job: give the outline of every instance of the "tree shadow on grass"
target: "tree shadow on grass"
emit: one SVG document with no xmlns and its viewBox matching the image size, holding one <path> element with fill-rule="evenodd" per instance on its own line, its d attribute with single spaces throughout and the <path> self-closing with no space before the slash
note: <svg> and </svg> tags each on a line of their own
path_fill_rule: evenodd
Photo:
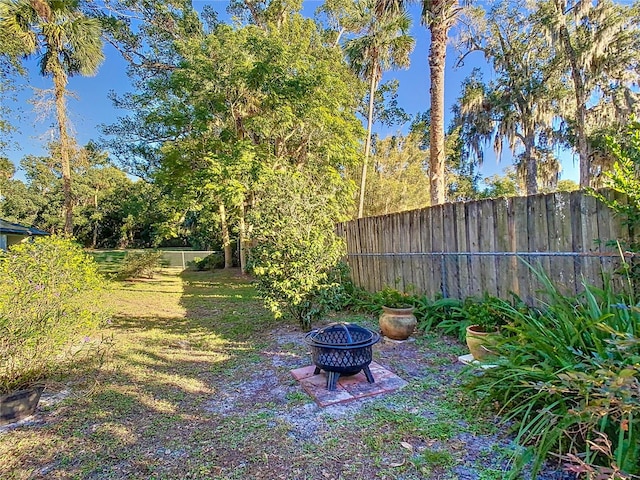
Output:
<svg viewBox="0 0 640 480">
<path fill-rule="evenodd" d="M 277 324 L 272 315 L 266 311 L 250 283 L 235 272 L 184 272 L 179 278 L 182 292 L 169 292 L 175 305 L 164 307 L 158 296 L 168 292 L 161 289 L 175 284 L 175 278 L 145 282 L 145 290 L 138 294 L 125 284 L 127 309 L 112 317 L 113 347 L 110 359 L 94 379 L 80 383 L 80 378 L 72 379 L 74 393 L 61 402 L 39 412 L 35 424 L 11 432 L 12 439 L 0 437 L 0 470 L 16 478 L 185 478 L 185 472 L 200 472 L 193 478 L 213 478 L 224 469 L 221 465 L 247 448 L 263 448 L 275 435 L 284 439 L 274 450 L 274 454 L 288 456 L 292 447 L 287 439 L 285 426 L 273 422 L 267 411 L 275 400 L 285 403 L 287 392 L 295 388 L 285 366 L 278 371 L 272 366 L 265 366 L 261 347 L 271 340 L 264 335 Z M 239 392 L 245 407 L 238 412 L 236 403 L 222 409 L 231 398 L 228 393 Z M 145 306 L 145 298 L 155 303 Z"/>
</svg>

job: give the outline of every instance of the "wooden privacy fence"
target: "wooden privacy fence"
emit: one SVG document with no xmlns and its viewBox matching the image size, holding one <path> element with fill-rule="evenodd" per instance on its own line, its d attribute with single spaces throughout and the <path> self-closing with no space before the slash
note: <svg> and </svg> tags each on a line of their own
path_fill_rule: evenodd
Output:
<svg viewBox="0 0 640 480">
<path fill-rule="evenodd" d="M 529 302 L 541 286 L 526 262 L 541 267 L 566 294 L 575 294 L 581 290 L 583 281 L 602 286 L 603 276 L 616 270 L 623 260 L 618 248 L 606 245 L 609 240 L 629 241 L 630 229 L 601 202 L 584 192 L 550 194 L 445 204 L 418 210 L 355 220 L 338 225 L 338 233 L 346 240 L 348 261 L 354 283 L 370 291 L 378 291 L 386 286 L 428 295 L 463 298 L 486 293 L 506 299 L 513 292 Z M 604 195 L 611 197 L 615 193 L 604 191 Z"/>
</svg>

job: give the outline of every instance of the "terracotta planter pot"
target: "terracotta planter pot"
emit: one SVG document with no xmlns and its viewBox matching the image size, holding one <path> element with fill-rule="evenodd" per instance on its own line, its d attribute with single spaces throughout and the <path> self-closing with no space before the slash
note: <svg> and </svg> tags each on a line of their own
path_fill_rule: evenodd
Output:
<svg viewBox="0 0 640 480">
<path fill-rule="evenodd" d="M 416 327 L 417 323 L 413 307 L 403 308 L 394 308 L 382 306 L 383 312 L 379 318 L 379 323 L 382 334 L 387 337 L 396 340 L 406 340 L 412 334 Z"/>
<path fill-rule="evenodd" d="M 490 356 L 495 355 L 495 352 L 491 351 L 487 346 L 492 340 L 494 340 L 499 333 L 497 329 L 487 332 L 481 327 L 477 325 L 472 325 L 466 328 L 466 342 L 469 349 L 475 360 L 482 360 Z"/>
<path fill-rule="evenodd" d="M 31 388 L 14 392 L 0 396 L 0 425 L 4 425 L 16 422 L 25 418 L 33 414 L 36 408 L 45 385 L 39 385 Z"/>
</svg>

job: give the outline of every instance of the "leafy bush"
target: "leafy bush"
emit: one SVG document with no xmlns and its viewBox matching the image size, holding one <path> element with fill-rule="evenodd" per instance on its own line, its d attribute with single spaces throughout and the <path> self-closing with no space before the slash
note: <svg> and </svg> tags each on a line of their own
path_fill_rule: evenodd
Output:
<svg viewBox="0 0 640 480">
<path fill-rule="evenodd" d="M 25 387 L 67 366 L 79 356 L 90 352 L 95 344 L 90 338 L 104 317 L 91 303 L 92 293 L 100 288 L 102 280 L 98 273 L 96 264 L 75 244 L 68 240 L 56 237 L 44 237 L 29 243 L 24 243 L 12 246 L 9 252 L 0 254 L 0 359 L 0 394 Z"/>
<path fill-rule="evenodd" d="M 351 284 L 351 287 L 345 290 L 349 296 L 346 306 L 352 310 L 358 312 L 363 312 L 371 314 L 376 314 L 381 312 L 381 306 L 374 296 L 375 294 Z"/>
<path fill-rule="evenodd" d="M 373 299 L 380 307 L 385 306 L 391 308 L 409 308 L 414 306 L 414 297 L 410 294 L 405 292 L 401 292 L 398 290 L 387 286 L 380 291 L 373 295 Z"/>
<path fill-rule="evenodd" d="M 438 325 L 446 334 L 455 335 L 461 340 L 464 340 L 467 327 L 474 325 L 478 325 L 485 331 L 490 331 L 507 323 L 509 319 L 508 312 L 511 312 L 511 306 L 508 302 L 493 296 L 486 294 L 482 297 L 468 297 L 464 301 L 452 302 L 451 299 L 443 299 L 439 301 L 442 305 L 447 307 L 448 315 Z"/>
<path fill-rule="evenodd" d="M 597 192 L 591 192 L 594 196 L 604 203 L 618 215 L 622 217 L 624 223 L 629 226 L 631 233 L 630 242 L 622 245 L 623 248 L 632 252 L 640 252 L 640 197 L 640 122 L 634 119 L 630 122 L 625 133 L 618 138 L 612 137 L 606 137 L 606 144 L 609 151 L 615 159 L 613 169 L 604 172 L 605 180 L 605 186 L 616 192 L 621 193 L 627 198 L 622 203 L 619 196 L 609 197 Z M 640 263 L 636 257 L 624 262 L 621 269 L 621 273 L 629 277 L 637 290 L 640 285 Z M 610 243 L 616 243 L 613 239 Z"/>
<path fill-rule="evenodd" d="M 353 298 L 355 287 L 351 279 L 349 267 L 347 263 L 342 261 L 337 263 L 334 267 L 329 270 L 327 277 L 327 287 L 321 290 L 318 300 L 327 309 L 333 311 L 341 311 L 350 308 Z"/>
<path fill-rule="evenodd" d="M 452 298 L 440 298 L 433 300 L 424 295 L 415 295 L 398 291 L 390 287 L 386 287 L 381 291 L 372 293 L 356 286 L 351 283 L 345 291 L 349 297 L 345 305 L 353 310 L 373 314 L 380 314 L 383 306 L 410 306 L 414 307 L 414 314 L 418 322 L 418 328 L 425 331 L 447 319 L 453 314 L 453 308 L 463 304 L 460 300 Z"/>
<path fill-rule="evenodd" d="M 455 298 L 444 298 L 440 297 L 433 300 L 426 296 L 421 296 L 416 299 L 414 313 L 418 321 L 418 329 L 425 331 L 431 330 L 434 326 L 438 326 L 443 322 L 448 320 L 455 316 L 458 308 L 462 305 L 462 301 Z"/>
<path fill-rule="evenodd" d="M 118 278 L 123 279 L 142 278 L 140 277 L 152 278 L 161 265 L 162 252 L 154 250 L 148 250 L 141 252 L 127 252 L 120 269 L 118 273 Z"/>
<path fill-rule="evenodd" d="M 286 313 L 298 320 L 304 329 L 310 329 L 312 322 L 321 316 L 328 308 L 327 300 L 339 286 L 334 270 L 344 252 L 344 242 L 335 233 L 335 222 L 340 219 L 340 212 L 344 207 L 340 200 L 340 182 L 333 185 L 319 185 L 314 182 L 312 175 L 307 176 L 300 172 L 273 172 L 267 191 L 261 192 L 260 201 L 251 211 L 250 222 L 253 226 L 253 246 L 250 251 L 249 266 L 252 272 L 256 276 L 258 289 L 262 294 L 268 307 L 279 317 Z"/>
<path fill-rule="evenodd" d="M 508 336 L 496 347 L 501 357 L 496 368 L 488 369 L 480 376 L 473 377 L 468 386 L 484 403 L 501 405 L 506 421 L 514 421 L 518 432 L 516 441 L 529 446 L 515 464 L 514 473 L 532 457 L 535 471 L 552 452 L 573 463 L 572 470 L 586 472 L 591 468 L 593 472 L 610 475 L 596 478 L 630 478 L 625 475 L 640 474 L 640 309 L 631 295 L 624 296 L 616 295 L 608 284 L 602 290 L 586 284 L 584 293 L 574 298 L 564 297 L 544 274 L 536 272 L 545 289 L 545 310 L 503 305 L 503 311 L 510 317 L 510 323 L 502 329 Z"/>
<path fill-rule="evenodd" d="M 198 257 L 194 258 L 191 264 L 198 271 L 204 271 L 211 270 L 224 267 L 224 254 L 220 252 L 216 252 L 208 255 L 204 258 L 200 258 Z"/>
</svg>

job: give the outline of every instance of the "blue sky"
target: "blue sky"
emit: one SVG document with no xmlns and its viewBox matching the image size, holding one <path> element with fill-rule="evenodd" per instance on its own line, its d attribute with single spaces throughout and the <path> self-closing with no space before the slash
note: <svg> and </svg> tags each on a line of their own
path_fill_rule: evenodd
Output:
<svg viewBox="0 0 640 480">
<path fill-rule="evenodd" d="M 109 92 L 123 93 L 131 90 L 130 81 L 126 74 L 126 63 L 110 45 L 105 45 L 105 59 L 96 77 L 72 77 L 68 86 L 75 98 L 70 98 L 68 103 L 70 120 L 79 144 L 84 145 L 90 140 L 97 140 L 99 136 L 99 125 L 112 123 L 127 112 L 117 110 L 108 98 Z M 45 153 L 44 147 L 51 138 L 54 126 L 52 113 L 44 120 L 39 120 L 29 100 L 33 98 L 36 89 L 51 89 L 51 79 L 39 77 L 34 61 L 30 62 L 29 78 L 24 80 L 24 89 L 20 92 L 16 106 L 20 111 L 19 132 L 12 138 L 19 147 L 9 151 L 8 156 L 17 165 L 22 157 L 29 154 L 40 155 Z M 429 80 L 428 55 L 429 39 L 427 31 L 419 22 L 419 8 L 414 4 L 410 9 L 413 20 L 412 34 L 416 39 L 416 47 L 411 57 L 411 67 L 407 70 L 387 72 L 382 81 L 395 78 L 399 80 L 398 100 L 400 105 L 411 115 L 427 110 L 429 106 Z M 490 79 L 490 71 L 481 55 L 473 54 L 465 58 L 465 67 L 453 69 L 458 55 L 454 48 L 450 46 L 447 53 L 446 88 L 445 98 L 447 124 L 451 116 L 451 109 L 459 95 L 462 81 L 477 65 L 486 71 L 486 80 Z M 492 151 L 488 151 L 481 172 L 485 177 L 500 172 L 511 163 L 511 156 L 505 151 L 499 163 Z M 562 178 L 578 179 L 577 168 L 571 155 L 565 153 L 561 156 L 563 165 Z M 214 1 L 208 2 L 195 0 L 196 8 L 209 2 L 220 14 L 222 19 L 229 18 L 225 13 L 226 1 Z M 303 12 L 311 17 L 316 8 L 322 4 L 322 0 L 305 0 Z M 384 135 L 390 131 L 379 127 L 373 129 Z"/>
</svg>

